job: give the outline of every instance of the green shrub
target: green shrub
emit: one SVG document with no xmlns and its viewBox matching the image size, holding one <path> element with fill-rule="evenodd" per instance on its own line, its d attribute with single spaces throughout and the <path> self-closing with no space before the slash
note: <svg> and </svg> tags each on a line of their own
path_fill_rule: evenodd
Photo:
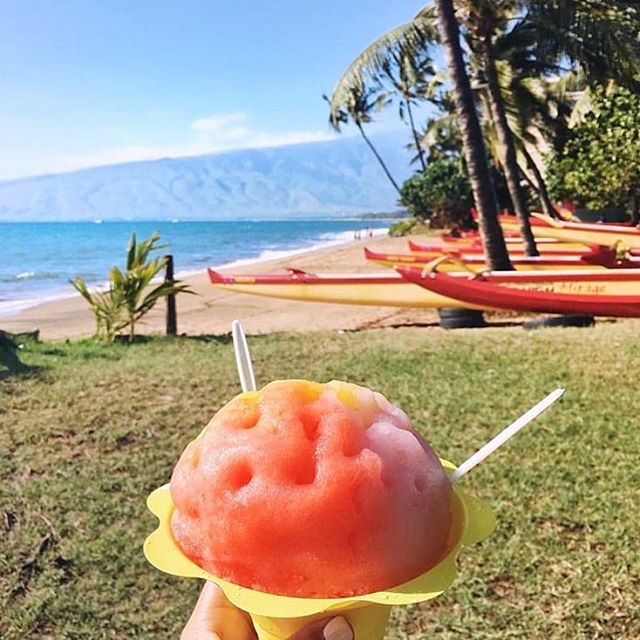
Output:
<svg viewBox="0 0 640 640">
<path fill-rule="evenodd" d="M 625 205 L 634 200 L 636 208 L 640 199 L 640 97 L 625 89 L 616 87 L 607 89 L 601 88 L 593 92 L 593 108 L 578 125 L 574 126 L 562 151 L 550 160 L 547 170 L 547 180 L 550 191 L 557 200 L 568 199 L 578 206 L 593 209 L 601 209 Z"/>
<path fill-rule="evenodd" d="M 473 203 L 471 188 L 460 159 L 456 158 L 440 158 L 429 163 L 425 172 L 414 175 L 404 182 L 400 190 L 401 197 L 400 203 L 407 207 L 412 216 L 420 220 L 429 221 L 431 227 L 442 227 L 453 224 L 467 227 L 471 222 L 469 211 Z"/>
<path fill-rule="evenodd" d="M 404 236 L 409 234 L 411 230 L 415 227 L 417 223 L 417 219 L 406 219 L 397 222 L 390 226 L 388 231 L 388 235 L 394 237 L 399 237 Z"/>
</svg>

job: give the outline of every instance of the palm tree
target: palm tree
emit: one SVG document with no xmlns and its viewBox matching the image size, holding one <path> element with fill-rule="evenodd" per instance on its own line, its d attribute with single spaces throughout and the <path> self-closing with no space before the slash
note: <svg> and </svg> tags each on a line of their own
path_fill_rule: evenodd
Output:
<svg viewBox="0 0 640 640">
<path fill-rule="evenodd" d="M 539 255 L 528 219 L 528 215 L 520 183 L 520 172 L 517 160 L 516 146 L 508 122 L 496 62 L 493 43 L 495 32 L 505 30 L 505 24 L 513 14 L 514 3 L 509 0 L 466 0 L 460 3 L 463 8 L 459 13 L 463 16 L 463 22 L 470 37 L 472 49 L 476 55 L 486 89 L 486 98 L 492 122 L 497 138 L 499 159 L 504 172 L 513 208 L 520 222 L 520 231 L 525 247 L 526 254 L 532 256 Z"/>
<path fill-rule="evenodd" d="M 413 109 L 420 101 L 431 100 L 442 81 L 442 74 L 437 74 L 435 70 L 431 59 L 424 50 L 419 50 L 409 53 L 401 49 L 397 51 L 391 51 L 388 58 L 382 61 L 380 72 L 380 81 L 390 83 L 393 89 L 393 93 L 399 95 L 399 116 L 403 122 L 407 116 L 418 158 L 422 171 L 426 171 L 426 162 L 424 152 L 414 118 Z"/>
<path fill-rule="evenodd" d="M 458 154 L 461 148 L 461 140 L 454 100 L 450 90 L 442 90 L 438 96 L 432 102 L 438 107 L 438 115 L 428 119 L 422 133 L 421 144 L 429 152 L 429 159 L 438 159 Z"/>
<path fill-rule="evenodd" d="M 391 75 L 387 72 L 390 67 L 397 68 L 404 77 L 420 78 L 419 67 L 426 50 L 437 39 L 434 30 L 436 15 L 433 6 L 427 6 L 412 21 L 385 34 L 361 53 L 351 65 L 338 84 L 332 102 L 340 104 L 339 96 L 355 85 L 363 85 L 370 81 L 380 82 L 380 75 Z M 516 148 L 507 123 L 500 94 L 495 62 L 487 75 L 491 78 L 488 103 L 494 124 L 491 129 L 497 137 L 495 156 L 504 169 L 513 205 L 521 221 L 522 231 L 529 253 L 535 256 L 537 252 L 524 204 L 520 186 L 520 171 L 517 163 Z M 483 33 L 483 42 L 490 44 L 490 38 L 495 30 L 492 26 L 493 16 L 499 7 L 502 24 L 509 15 L 512 1 L 486 0 L 480 3 L 485 9 L 478 14 L 478 2 L 458 2 L 472 18 L 468 23 L 467 33 Z M 426 144 L 431 147 L 433 134 L 440 135 L 448 125 L 440 118 L 429 121 Z M 407 83 L 393 80 L 392 85 L 404 97 L 408 97 Z M 424 163 L 421 151 L 421 144 L 412 125 L 419 159 Z M 435 103 L 433 88 L 428 98 Z"/>
<path fill-rule="evenodd" d="M 511 83 L 502 90 L 511 129 L 513 133 L 523 175 L 537 195 L 544 213 L 552 217 L 560 217 L 550 198 L 542 172 L 533 154 L 540 158 L 539 148 L 545 147 L 549 150 L 562 148 L 570 130 L 570 123 L 576 111 L 586 100 L 586 85 L 581 74 L 568 73 L 557 79 L 548 80 L 543 77 L 532 77 L 526 73 L 519 74 L 515 72 Z M 533 174 L 532 179 L 527 173 Z"/>
<path fill-rule="evenodd" d="M 538 254 L 524 205 L 520 182 L 520 171 L 517 158 L 517 145 L 509 122 L 503 88 L 498 68 L 495 44 L 496 36 L 503 35 L 515 42 L 524 35 L 524 42 L 520 42 L 519 54 L 535 71 L 538 78 L 558 71 L 564 61 L 569 61 L 575 69 L 585 68 L 595 80 L 616 77 L 622 81 L 636 85 L 640 81 L 637 77 L 640 60 L 640 43 L 636 37 L 640 27 L 640 12 L 635 4 L 625 0 L 606 2 L 602 0 L 550 0 L 546 2 L 534 2 L 523 0 L 459 0 L 458 4 L 472 49 L 486 85 L 486 97 L 494 129 L 499 143 L 498 148 L 513 206 L 520 221 L 520 230 L 529 256 Z M 553 215 L 555 211 L 548 195 L 542 175 L 524 143 L 519 149 L 527 166 L 532 171 L 544 211 Z M 510 29 L 507 25 L 513 20 L 516 24 Z"/>
<path fill-rule="evenodd" d="M 466 70 L 458 25 L 452 0 L 435 0 L 438 29 L 452 86 L 452 92 L 456 108 L 462 140 L 463 153 L 466 161 L 475 202 L 480 218 L 480 226 L 483 237 L 488 263 L 492 270 L 512 268 L 497 215 L 497 203 L 490 176 L 479 119 L 477 114 L 470 82 Z"/>
<path fill-rule="evenodd" d="M 531 128 L 554 121 L 551 130 L 559 141 L 567 127 L 566 110 L 551 117 L 551 106 L 544 99 L 522 100 L 528 83 L 536 81 L 545 84 L 551 83 L 550 77 L 583 70 L 597 81 L 612 76 L 625 86 L 640 85 L 640 39 L 635 37 L 640 30 L 640 11 L 635 0 L 456 0 L 455 4 L 464 20 L 470 62 L 481 74 L 489 118 L 484 127 L 496 140 L 494 156 L 503 165 L 514 207 L 520 218 L 522 232 L 529 245 L 529 253 L 536 253 L 520 189 L 520 174 L 527 178 L 539 195 L 544 211 L 553 214 L 554 209 L 546 190 L 542 173 L 526 144 L 534 146 L 548 136 L 532 135 Z M 385 34 L 359 55 L 341 79 L 339 86 L 342 92 L 354 84 L 364 86 L 372 79 L 379 81 L 376 75 L 394 50 L 402 50 L 407 58 L 418 59 L 418 54 L 437 40 L 434 27 L 444 8 L 455 16 L 454 3 L 450 0 L 444 4 L 438 2 L 423 9 L 412 21 Z M 499 40 L 505 40 L 514 48 L 513 57 L 507 61 L 502 59 Z M 428 124 L 428 135 L 436 134 L 442 141 L 443 123 L 432 120 Z M 460 86 L 455 84 L 456 109 L 459 113 Z M 469 128 L 461 122 L 460 127 L 465 129 L 465 146 L 469 144 Z M 518 153 L 526 170 L 521 170 L 518 164 Z M 467 108 L 472 109 L 473 99 L 467 98 Z M 462 57 L 460 70 L 467 72 Z M 509 103 L 508 93 L 516 98 Z M 332 103 L 340 104 L 335 94 Z M 537 100 L 539 109 L 532 109 Z M 478 210 L 485 209 L 478 201 Z M 460 47 L 459 34 L 455 40 Z"/>
<path fill-rule="evenodd" d="M 561 218 L 549 195 L 545 181 L 540 170 L 531 154 L 527 148 L 526 144 L 520 144 L 518 150 L 523 157 L 527 168 L 533 174 L 533 178 L 529 177 L 526 170 L 522 169 L 522 174 L 538 197 L 542 211 L 546 215 L 553 218 Z"/>
<path fill-rule="evenodd" d="M 502 81 L 491 93 L 495 108 L 502 109 L 506 118 L 494 118 L 499 127 L 507 121 L 510 131 L 503 128 L 502 133 L 511 138 L 527 169 L 533 173 L 533 181 L 522 171 L 537 192 L 545 214 L 558 215 L 548 194 L 542 173 L 528 148 L 528 143 L 538 146 L 540 140 L 545 139 L 558 149 L 567 137 L 572 114 L 579 110 L 581 103 L 588 103 L 587 80 L 598 83 L 614 77 L 622 85 L 637 89 L 640 82 L 640 40 L 635 36 L 640 30 L 640 10 L 635 2 L 624 0 L 551 0 L 534 2 L 523 0 L 485 0 L 480 3 L 485 13 L 503 20 L 512 17 L 516 23 L 509 29 L 501 28 L 484 50 L 484 69 L 489 77 L 491 67 L 497 68 L 496 60 L 508 61 L 509 82 Z M 537 126 L 537 135 L 531 135 L 531 129 Z"/>
<path fill-rule="evenodd" d="M 376 158 L 388 179 L 398 194 L 400 194 L 400 188 L 377 150 L 364 130 L 363 124 L 372 122 L 372 112 L 381 108 L 388 99 L 385 95 L 380 93 L 377 87 L 371 88 L 366 88 L 362 85 L 355 85 L 343 93 L 343 106 L 334 109 L 332 102 L 325 94 L 322 98 L 331 105 L 330 124 L 336 131 L 340 131 L 341 125 L 346 124 L 351 120 L 355 124 L 364 140 Z"/>
<path fill-rule="evenodd" d="M 347 109 L 354 91 L 362 91 L 365 86 L 381 87 L 381 79 L 385 74 L 385 69 L 391 64 L 414 62 L 410 72 L 405 70 L 405 76 L 412 75 L 415 79 L 420 78 L 420 65 L 415 62 L 427 60 L 428 48 L 438 41 L 438 30 L 436 18 L 438 14 L 437 5 L 430 5 L 421 10 L 413 20 L 384 34 L 357 56 L 338 82 L 331 99 L 332 121 L 339 120 L 341 110 Z M 474 142 L 480 142 L 480 149 L 467 161 L 471 182 L 475 183 L 474 194 L 477 209 L 481 218 L 481 228 L 485 236 L 489 261 L 493 268 L 511 268 L 501 229 L 497 221 L 497 205 L 489 175 L 481 133 Z M 428 83 L 431 98 L 433 101 L 435 82 Z M 477 116 L 472 97 L 469 103 L 477 124 Z M 473 168 L 478 160 L 484 164 L 484 170 Z M 416 138 L 416 146 L 419 151 L 422 143 Z M 463 59 L 462 70 L 466 79 L 466 72 Z M 457 24 L 454 19 L 454 24 L 457 33 Z M 417 79 L 412 85 L 418 85 Z"/>
<path fill-rule="evenodd" d="M 359 54 L 338 81 L 330 99 L 330 121 L 334 124 L 341 121 L 341 112 L 351 113 L 355 98 L 369 89 L 368 99 L 378 108 L 391 102 L 395 93 L 400 96 L 399 115 L 403 121 L 407 117 L 422 170 L 427 168 L 412 108 L 420 101 L 428 98 L 441 78 L 436 75 L 428 50 L 429 45 L 435 41 L 436 33 L 431 10 L 425 15 L 387 32 Z M 385 89 L 389 84 L 392 90 Z"/>
<path fill-rule="evenodd" d="M 521 173 L 538 196 L 543 211 L 554 218 L 559 215 L 550 199 L 542 172 L 534 155 L 540 159 L 540 148 L 561 148 L 568 135 L 570 120 L 576 104 L 581 100 L 586 84 L 583 74 L 571 72 L 558 75 L 559 70 L 532 55 L 538 37 L 532 23 L 526 20 L 520 20 L 510 29 L 496 35 L 493 46 L 506 118 L 515 143 Z"/>
</svg>

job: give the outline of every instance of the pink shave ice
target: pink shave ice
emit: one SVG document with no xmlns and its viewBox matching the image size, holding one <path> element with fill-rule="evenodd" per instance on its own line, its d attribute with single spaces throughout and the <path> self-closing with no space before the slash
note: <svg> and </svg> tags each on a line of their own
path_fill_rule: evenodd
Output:
<svg viewBox="0 0 640 640">
<path fill-rule="evenodd" d="M 171 524 L 175 540 L 189 558 L 213 575 L 252 589 L 290 596 L 322 598 L 350 596 L 383 590 L 410 580 L 437 564 L 445 556 L 451 523 L 452 491 L 438 457 L 412 426 L 406 414 L 381 395 L 366 388 L 342 382 L 319 383 L 293 380 L 272 382 L 259 391 L 239 395 L 220 410 L 197 439 L 188 445 L 176 466 L 170 483 L 175 509 Z"/>
</svg>

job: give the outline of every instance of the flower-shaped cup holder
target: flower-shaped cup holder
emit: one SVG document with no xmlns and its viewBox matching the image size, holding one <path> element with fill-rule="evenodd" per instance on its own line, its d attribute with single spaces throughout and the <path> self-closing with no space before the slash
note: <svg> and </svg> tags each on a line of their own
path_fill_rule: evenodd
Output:
<svg viewBox="0 0 640 640">
<path fill-rule="evenodd" d="M 460 550 L 487 538 L 495 528 L 495 517 L 489 506 L 482 501 L 467 495 L 454 486 L 453 517 L 447 554 L 438 564 L 414 579 L 384 591 L 340 598 L 313 599 L 270 594 L 243 587 L 219 578 L 200 568 L 183 553 L 171 534 L 170 524 L 174 506 L 168 483 L 151 493 L 147 501 L 148 508 L 159 520 L 159 526 L 145 541 L 144 552 L 150 563 L 162 571 L 172 575 L 210 580 L 218 585 L 232 603 L 250 614 L 260 640 L 283 640 L 313 619 L 339 612 L 347 618 L 354 629 L 356 640 L 382 640 L 392 606 L 416 603 L 432 599 L 444 592 L 456 578 L 456 558 Z M 452 463 L 442 460 L 445 471 L 450 472 L 456 468 Z"/>
</svg>

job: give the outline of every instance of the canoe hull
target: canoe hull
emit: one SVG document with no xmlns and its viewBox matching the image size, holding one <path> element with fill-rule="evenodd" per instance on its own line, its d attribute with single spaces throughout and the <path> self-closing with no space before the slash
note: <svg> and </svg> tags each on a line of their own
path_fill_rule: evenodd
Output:
<svg viewBox="0 0 640 640">
<path fill-rule="evenodd" d="M 640 267 L 640 258 L 617 260 L 613 249 L 600 248 L 592 249 L 590 253 L 581 255 L 545 256 L 540 257 L 512 256 L 510 261 L 516 270 L 545 270 L 556 271 L 561 269 L 582 270 L 631 268 Z M 446 257 L 451 258 L 439 264 L 438 271 L 443 272 L 460 271 L 466 269 L 474 271 L 482 271 L 488 268 L 484 255 L 463 253 L 457 254 L 444 254 L 436 252 L 415 252 L 408 254 L 394 254 L 377 252 L 364 248 L 366 259 L 386 267 L 391 267 L 402 264 L 406 265 L 425 266 L 436 260 Z"/>
<path fill-rule="evenodd" d="M 455 298 L 464 303 L 490 306 L 497 308 L 519 311 L 566 314 L 582 314 L 618 317 L 640 317 L 640 269 L 626 270 L 622 272 L 600 272 L 582 278 L 579 273 L 568 276 L 555 275 L 545 281 L 544 275 L 521 280 L 500 278 L 497 273 L 476 277 L 472 276 L 454 277 L 447 273 L 429 272 L 412 267 L 401 266 L 396 269 L 407 279 L 435 293 Z"/>
<path fill-rule="evenodd" d="M 562 241 L 587 243 L 611 247 L 617 243 L 622 243 L 627 249 L 640 249 L 640 228 L 627 226 L 607 224 L 593 224 L 564 221 L 557 221 L 541 214 L 533 214 L 531 219 L 534 236 L 552 237 Z M 500 216 L 500 223 L 504 230 L 515 230 L 518 225 L 517 220 L 512 216 Z"/>
<path fill-rule="evenodd" d="M 280 276 L 254 276 L 224 275 L 209 269 L 208 273 L 212 284 L 224 290 L 260 296 L 300 301 L 345 304 L 353 305 L 435 309 L 445 307 L 484 309 L 482 306 L 470 305 L 454 299 L 439 295 L 415 285 L 396 274 L 369 276 L 355 274 L 324 276 L 299 272 Z"/>
<path fill-rule="evenodd" d="M 481 242 L 473 243 L 464 243 L 456 244 L 451 242 L 443 243 L 420 244 L 409 240 L 408 245 L 411 252 L 416 254 L 434 252 L 443 253 L 484 254 L 484 247 Z M 536 237 L 536 241 L 540 254 L 544 256 L 553 255 L 581 255 L 593 253 L 595 249 L 593 246 L 581 243 L 563 242 L 556 241 L 550 242 L 541 242 Z M 525 254 L 525 247 L 523 243 L 519 242 L 515 243 L 507 243 L 507 247 L 509 254 L 513 256 Z"/>
</svg>

